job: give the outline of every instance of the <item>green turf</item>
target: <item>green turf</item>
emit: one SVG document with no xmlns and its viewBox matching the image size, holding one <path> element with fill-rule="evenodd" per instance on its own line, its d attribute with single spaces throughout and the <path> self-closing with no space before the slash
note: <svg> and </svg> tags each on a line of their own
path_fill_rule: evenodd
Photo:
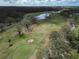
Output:
<svg viewBox="0 0 79 59">
<path fill-rule="evenodd" d="M 62 17 L 58 15 L 57 16 L 49 18 L 45 21 L 39 22 L 39 23 L 35 28 L 37 29 L 35 30 L 30 33 L 26 33 L 25 35 L 21 37 L 17 36 L 14 36 L 15 33 L 16 35 L 16 26 L 14 26 L 9 29 L 5 32 L 0 34 L 2 38 L 0 38 L 0 51 L 4 50 L 6 52 L 0 52 L 0 59 L 28 59 L 34 52 L 36 48 L 37 50 L 38 46 L 39 48 L 41 43 L 46 37 L 47 33 L 54 30 L 58 30 L 62 24 L 66 23 L 64 22 Z M 8 48 L 8 39 L 12 39 L 14 41 L 11 43 L 15 43 L 14 44 L 12 47 Z M 27 42 L 29 39 L 33 39 L 35 41 L 31 44 L 27 44 Z M 32 14 L 34 13 L 30 14 L 25 15 L 28 16 L 26 15 L 30 16 L 34 16 L 39 14 L 40 13 Z"/>
</svg>

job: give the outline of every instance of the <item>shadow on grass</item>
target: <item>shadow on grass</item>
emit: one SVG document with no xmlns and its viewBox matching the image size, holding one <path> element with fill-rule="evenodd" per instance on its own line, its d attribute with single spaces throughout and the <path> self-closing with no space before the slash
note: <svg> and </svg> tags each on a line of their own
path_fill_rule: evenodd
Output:
<svg viewBox="0 0 79 59">
<path fill-rule="evenodd" d="M 51 16 L 46 19 L 45 19 L 41 21 L 37 21 L 38 26 L 40 24 L 48 23 L 51 24 L 62 25 L 60 24 L 65 23 L 66 19 L 65 21 L 64 18 L 60 15 L 51 15 Z"/>
</svg>

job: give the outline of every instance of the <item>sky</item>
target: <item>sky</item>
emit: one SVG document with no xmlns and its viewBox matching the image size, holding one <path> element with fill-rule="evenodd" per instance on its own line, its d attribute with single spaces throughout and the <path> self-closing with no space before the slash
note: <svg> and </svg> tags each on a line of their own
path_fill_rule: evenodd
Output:
<svg viewBox="0 0 79 59">
<path fill-rule="evenodd" d="M 0 6 L 79 6 L 79 1 L 77 0 L 0 0 Z"/>
</svg>

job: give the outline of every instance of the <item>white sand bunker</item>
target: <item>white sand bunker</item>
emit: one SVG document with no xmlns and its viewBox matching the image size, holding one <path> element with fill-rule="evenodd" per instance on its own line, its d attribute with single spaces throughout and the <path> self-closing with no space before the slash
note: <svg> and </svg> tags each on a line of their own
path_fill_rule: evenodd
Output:
<svg viewBox="0 0 79 59">
<path fill-rule="evenodd" d="M 33 43 L 34 41 L 34 39 L 30 39 L 26 42 L 29 44 Z"/>
</svg>

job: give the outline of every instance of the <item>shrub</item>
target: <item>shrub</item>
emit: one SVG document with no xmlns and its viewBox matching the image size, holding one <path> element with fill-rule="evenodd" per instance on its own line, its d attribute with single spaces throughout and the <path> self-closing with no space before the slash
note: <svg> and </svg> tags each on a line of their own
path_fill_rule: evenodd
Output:
<svg viewBox="0 0 79 59">
<path fill-rule="evenodd" d="M 71 32 L 72 36 L 72 40 L 70 41 L 73 48 L 77 49 L 79 54 L 79 27 L 78 27 L 73 31 Z"/>
<path fill-rule="evenodd" d="M 69 54 L 70 49 L 68 44 L 66 43 L 66 39 L 63 34 L 62 32 L 56 31 L 54 33 L 53 31 L 50 35 L 50 44 L 49 45 L 51 53 L 50 55 L 52 59 L 69 59 L 69 58 L 70 52 Z"/>
</svg>

